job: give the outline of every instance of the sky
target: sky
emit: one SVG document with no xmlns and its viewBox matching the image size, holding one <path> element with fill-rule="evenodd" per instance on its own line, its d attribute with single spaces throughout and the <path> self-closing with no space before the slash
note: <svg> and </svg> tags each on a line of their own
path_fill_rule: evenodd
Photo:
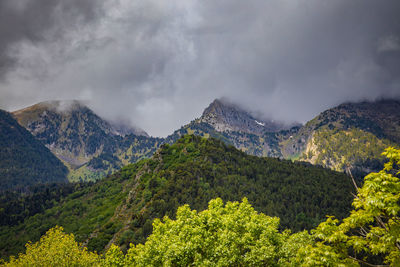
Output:
<svg viewBox="0 0 400 267">
<path fill-rule="evenodd" d="M 379 98 L 400 98 L 400 0 L 217 0 L 0 0 L 0 108 L 11 111 L 47 100 L 82 100 L 99 115 L 110 120 L 127 121 L 143 129 L 153 136 L 165 136 L 197 117 L 216 98 L 225 97 L 251 111 L 259 113 L 265 118 L 291 122 L 306 122 L 324 110 L 347 101 L 373 100 Z"/>
</svg>

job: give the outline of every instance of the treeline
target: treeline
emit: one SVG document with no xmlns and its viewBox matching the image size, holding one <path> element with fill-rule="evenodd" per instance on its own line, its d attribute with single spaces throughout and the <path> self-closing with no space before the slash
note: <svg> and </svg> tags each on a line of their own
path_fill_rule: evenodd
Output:
<svg viewBox="0 0 400 267">
<path fill-rule="evenodd" d="M 32 136 L 26 129 L 19 125 L 17 121 L 6 111 L 0 110 L 0 192 L 18 187 L 22 187 L 40 183 L 67 181 L 66 178 L 68 171 L 61 161 L 57 158 L 41 143 Z"/>
<path fill-rule="evenodd" d="M 84 247 L 80 247 L 72 234 L 65 234 L 61 226 L 49 230 L 36 244 L 27 244 L 26 252 L 16 258 L 12 257 L 3 266 L 399 266 L 400 262 L 400 180 L 398 176 L 400 163 L 400 150 L 388 148 L 384 154 L 390 159 L 380 173 L 372 173 L 365 177 L 364 184 L 358 191 L 353 201 L 353 209 L 348 217 L 340 221 L 331 215 L 310 232 L 305 231 L 296 233 L 287 230 L 279 231 L 279 218 L 267 216 L 256 211 L 245 198 L 240 202 L 229 202 L 224 205 L 223 201 L 219 198 L 210 201 L 207 208 L 200 212 L 193 210 L 187 205 L 181 206 L 177 211 L 174 220 L 166 217 L 152 221 L 153 232 L 146 240 L 144 244 L 132 245 L 125 254 L 113 243 L 104 254 L 91 253 Z"/>
<path fill-rule="evenodd" d="M 86 187 L 91 186 L 91 183 L 52 183 L 48 184 L 39 184 L 32 186 L 2 192 L 0 196 L 0 226 L 11 226 L 16 225 L 24 221 L 25 218 L 30 217 L 52 207 L 69 195 Z"/>
<path fill-rule="evenodd" d="M 277 216 L 281 218 L 281 227 L 298 231 L 314 227 L 324 219 L 324 214 L 334 214 L 341 218 L 347 215 L 350 209 L 352 186 L 350 178 L 343 174 L 301 163 L 294 163 L 290 161 L 273 158 L 261 158 L 247 155 L 231 146 L 227 146 L 220 141 L 213 139 L 204 139 L 190 134 L 180 139 L 173 145 L 164 145 L 159 154 L 146 162 L 147 168 L 145 173 L 141 177 L 135 191 L 135 198 L 128 200 L 131 210 L 133 220 L 128 229 L 133 233 L 128 241 L 136 244 L 144 241 L 150 231 L 153 218 L 161 218 L 165 215 L 172 217 L 179 206 L 183 204 L 188 204 L 196 210 L 202 210 L 206 208 L 209 200 L 220 196 L 225 201 L 234 201 L 247 197 L 255 209 L 270 216 Z M 127 245 L 126 240 L 121 240 L 120 245 Z"/>
<path fill-rule="evenodd" d="M 198 211 L 206 209 L 210 200 L 219 197 L 226 201 L 236 201 L 246 197 L 256 210 L 271 216 L 277 216 L 281 218 L 280 230 L 288 228 L 297 231 L 313 228 L 324 219 L 325 214 L 331 214 L 341 218 L 347 216 L 351 206 L 351 192 L 355 192 L 350 179 L 346 175 L 304 163 L 294 163 L 290 161 L 273 158 L 261 158 L 248 155 L 215 139 L 207 139 L 192 135 L 186 135 L 172 145 L 164 145 L 153 157 L 125 167 L 121 171 L 94 184 L 76 191 L 51 208 L 25 219 L 23 223 L 13 226 L 0 227 L 0 248 L 2 257 L 20 252 L 28 240 L 35 241 L 50 228 L 59 225 L 64 227 L 68 233 L 74 233 L 77 241 L 82 242 L 92 251 L 103 251 L 112 239 L 126 252 L 130 243 L 138 244 L 143 243 L 152 232 L 152 223 L 155 218 L 161 218 L 166 215 L 173 218 L 178 207 L 187 204 Z"/>
</svg>

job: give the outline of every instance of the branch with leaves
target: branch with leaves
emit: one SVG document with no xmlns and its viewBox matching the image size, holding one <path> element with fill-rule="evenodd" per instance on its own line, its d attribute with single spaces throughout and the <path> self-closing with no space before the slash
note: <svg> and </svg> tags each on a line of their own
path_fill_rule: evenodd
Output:
<svg viewBox="0 0 400 267">
<path fill-rule="evenodd" d="M 353 202 L 354 210 L 352 210 L 350 216 L 344 219 L 341 223 L 333 217 L 329 217 L 326 221 L 322 223 L 313 231 L 313 235 L 316 240 L 316 244 L 308 247 L 301 252 L 303 259 L 303 264 L 307 266 L 319 264 L 326 265 L 357 265 L 361 264 L 371 266 L 389 266 L 375 262 L 382 258 L 384 264 L 389 264 L 392 266 L 400 266 L 400 184 L 398 166 L 400 166 L 400 150 L 390 147 L 383 153 L 389 160 L 381 172 L 368 174 L 365 178 L 364 185 L 358 189 L 358 193 Z"/>
</svg>

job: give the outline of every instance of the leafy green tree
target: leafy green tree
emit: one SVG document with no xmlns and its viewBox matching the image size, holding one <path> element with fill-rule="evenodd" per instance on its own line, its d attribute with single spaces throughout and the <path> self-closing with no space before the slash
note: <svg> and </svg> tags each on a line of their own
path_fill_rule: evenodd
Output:
<svg viewBox="0 0 400 267">
<path fill-rule="evenodd" d="M 112 244 L 105 255 L 105 256 L 101 264 L 101 266 L 108 267 L 120 267 L 125 266 L 125 257 L 119 247 L 113 244 Z"/>
<path fill-rule="evenodd" d="M 191 210 L 187 204 L 179 208 L 175 220 L 164 217 L 163 221 L 156 219 L 153 224 L 153 234 L 149 236 L 145 244 L 134 245 L 128 250 L 125 260 L 125 265 L 144 266 L 264 266 L 286 266 L 295 264 L 294 260 L 297 252 L 300 247 L 310 243 L 310 237 L 307 232 L 302 232 L 291 235 L 290 231 L 278 232 L 279 218 L 267 216 L 254 210 L 245 197 L 242 202 L 228 202 L 225 206 L 222 200 L 218 198 L 209 202 L 208 209 L 201 212 Z M 121 256 L 113 247 L 107 254 L 106 259 L 110 262 L 115 261 L 120 262 Z M 107 256 L 111 256 L 111 260 Z"/>
<path fill-rule="evenodd" d="M 26 244 L 26 252 L 23 254 L 19 254 L 18 258 L 11 257 L 10 261 L 4 264 L 4 266 L 80 266 L 95 266 L 100 264 L 100 258 L 96 253 L 88 252 L 86 248 L 82 248 L 75 240 L 73 234 L 65 234 L 62 227 L 54 227 L 47 232 L 39 241 L 33 244 L 29 243 Z"/>
<path fill-rule="evenodd" d="M 309 246 L 299 254 L 304 266 L 312 266 L 319 265 L 332 266 L 347 265 L 345 266 L 364 264 L 362 265 L 374 266 L 383 262 L 395 266 L 400 266 L 400 184 L 398 167 L 400 166 L 400 150 L 390 147 L 383 153 L 389 160 L 383 170 L 377 173 L 372 173 L 366 176 L 364 184 L 362 188 L 358 189 L 358 193 L 353 202 L 354 209 L 349 216 L 341 222 L 333 217 L 329 217 L 325 222 L 321 223 L 313 233 L 318 242 L 313 246 Z"/>
</svg>

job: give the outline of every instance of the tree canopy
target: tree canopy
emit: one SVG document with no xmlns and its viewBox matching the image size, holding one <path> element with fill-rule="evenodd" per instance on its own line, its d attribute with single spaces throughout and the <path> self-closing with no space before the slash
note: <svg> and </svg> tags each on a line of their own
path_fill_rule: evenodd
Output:
<svg viewBox="0 0 400 267">
<path fill-rule="evenodd" d="M 96 253 L 88 252 L 86 248 L 82 247 L 76 242 L 73 234 L 65 234 L 62 227 L 57 226 L 51 229 L 37 242 L 33 244 L 29 243 L 26 244 L 26 251 L 23 255 L 22 252 L 17 259 L 11 257 L 10 261 L 3 266 L 54 266 L 92 266 L 100 264 L 100 258 Z"/>
<path fill-rule="evenodd" d="M 279 231 L 279 218 L 265 215 L 254 210 L 245 197 L 241 202 L 228 202 L 224 205 L 223 201 L 219 198 L 210 201 L 207 209 L 200 212 L 193 210 L 187 205 L 181 206 L 177 211 L 175 220 L 166 216 L 161 220 L 156 218 L 153 222 L 153 231 L 144 244 L 132 245 L 125 255 L 118 246 L 112 245 L 104 255 L 89 252 L 75 241 L 73 234 L 64 234 L 61 227 L 52 228 L 35 244 L 27 243 L 25 253 L 19 255 L 18 259 L 12 258 L 4 266 L 189 266 L 356 266 L 400 266 L 400 182 L 399 178 L 400 150 L 389 147 L 384 154 L 389 160 L 382 171 L 366 175 L 364 183 L 355 196 L 353 203 L 354 208 L 349 216 L 340 221 L 331 215 L 310 233 L 305 231 L 292 234 L 289 230 Z"/>
<path fill-rule="evenodd" d="M 316 265 L 328 263 L 333 266 L 344 264 L 348 265 L 361 263 L 374 266 L 375 262 L 379 261 L 383 258 L 385 263 L 394 266 L 400 266 L 400 181 L 398 177 L 400 173 L 398 168 L 400 165 L 400 150 L 390 147 L 383 153 L 389 160 L 385 165 L 384 169 L 377 173 L 371 173 L 365 177 L 364 185 L 358 189 L 358 193 L 353 202 L 354 209 L 349 216 L 340 222 L 333 217 L 329 217 L 326 221 L 321 224 L 312 232 L 317 241 L 314 245 L 310 246 L 304 251 L 305 265 Z"/>
</svg>

